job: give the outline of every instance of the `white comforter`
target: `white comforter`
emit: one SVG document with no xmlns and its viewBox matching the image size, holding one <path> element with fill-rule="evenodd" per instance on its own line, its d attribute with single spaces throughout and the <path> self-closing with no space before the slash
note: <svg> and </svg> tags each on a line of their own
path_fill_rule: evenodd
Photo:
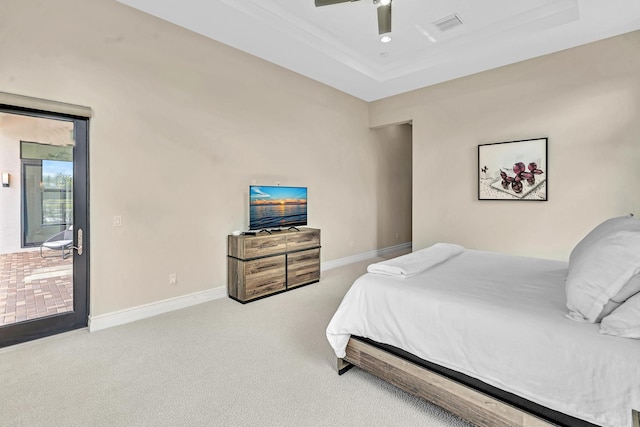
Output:
<svg viewBox="0 0 640 427">
<path fill-rule="evenodd" d="M 344 357 L 349 335 L 362 336 L 403 349 L 419 357 L 463 373 L 557 411 L 603 426 L 627 427 L 631 425 L 631 408 L 640 409 L 640 341 L 598 334 L 599 325 L 573 322 L 565 317 L 566 312 L 564 283 L 567 273 L 566 262 L 511 256 L 472 250 L 466 251 L 413 277 L 403 279 L 368 273 L 357 279 L 345 297 L 327 328 L 327 337 L 337 356 Z"/>
</svg>

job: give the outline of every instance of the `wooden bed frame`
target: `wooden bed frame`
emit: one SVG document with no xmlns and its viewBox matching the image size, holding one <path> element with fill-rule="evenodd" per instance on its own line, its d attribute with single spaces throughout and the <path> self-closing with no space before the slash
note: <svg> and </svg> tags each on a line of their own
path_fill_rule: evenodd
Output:
<svg viewBox="0 0 640 427">
<path fill-rule="evenodd" d="M 351 336 L 347 346 L 345 358 L 338 360 L 338 373 L 342 374 L 354 366 L 358 367 L 413 395 L 423 398 L 478 426 L 495 427 L 546 427 L 553 426 L 576 427 L 598 427 L 593 424 L 555 411 L 489 385 L 471 377 L 418 358 L 400 349 L 363 338 Z M 638 413 L 633 410 L 634 427 L 640 427 Z"/>
</svg>

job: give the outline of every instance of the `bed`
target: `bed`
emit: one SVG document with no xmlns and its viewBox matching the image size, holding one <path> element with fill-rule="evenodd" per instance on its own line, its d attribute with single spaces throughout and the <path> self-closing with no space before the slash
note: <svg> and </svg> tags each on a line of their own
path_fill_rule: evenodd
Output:
<svg viewBox="0 0 640 427">
<path fill-rule="evenodd" d="M 635 410 L 640 409 L 640 341 L 624 333 L 635 329 L 612 328 L 605 334 L 605 325 L 620 327 L 618 312 L 640 317 L 640 292 L 628 297 L 607 314 L 612 320 L 576 318 L 580 312 L 568 302 L 570 285 L 577 274 L 570 269 L 585 262 L 578 244 L 569 262 L 514 256 L 462 248 L 456 245 L 440 244 L 390 261 L 369 266 L 369 272 L 357 279 L 345 296 L 327 328 L 327 337 L 338 358 L 338 368 L 342 372 L 352 365 L 362 368 L 413 394 L 426 398 L 477 425 L 496 426 L 543 426 L 547 425 L 627 427 L 639 422 Z M 588 254 L 585 274 L 593 275 L 588 268 L 596 268 L 604 257 L 598 251 Z M 617 281 L 625 284 L 640 271 L 640 264 L 633 268 L 623 268 L 625 277 Z M 396 271 L 398 265 L 415 270 L 411 275 Z M 635 227 L 640 241 L 640 222 L 624 219 Z M 587 235 L 584 246 L 593 246 Z M 607 289 L 613 296 L 621 289 Z M 600 298 L 602 307 L 608 302 Z"/>
</svg>

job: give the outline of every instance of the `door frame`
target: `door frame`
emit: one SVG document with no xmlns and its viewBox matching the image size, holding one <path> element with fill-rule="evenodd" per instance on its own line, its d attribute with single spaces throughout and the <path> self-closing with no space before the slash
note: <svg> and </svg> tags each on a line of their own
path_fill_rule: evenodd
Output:
<svg viewBox="0 0 640 427">
<path fill-rule="evenodd" d="M 0 103 L 0 112 L 49 119 L 74 122 L 74 184 L 73 188 L 74 208 L 73 220 L 74 228 L 74 247 L 78 242 L 78 230 L 82 229 L 83 250 L 79 256 L 77 251 L 73 250 L 73 311 L 26 321 L 0 327 L 0 348 L 81 328 L 87 327 L 90 310 L 89 298 L 90 282 L 89 182 L 89 118 L 75 115 L 9 105 Z"/>
</svg>

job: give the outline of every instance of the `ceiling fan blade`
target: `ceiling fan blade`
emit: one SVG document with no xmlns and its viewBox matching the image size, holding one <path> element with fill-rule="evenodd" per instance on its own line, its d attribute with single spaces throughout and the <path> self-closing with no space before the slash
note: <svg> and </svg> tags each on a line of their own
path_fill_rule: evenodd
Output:
<svg viewBox="0 0 640 427">
<path fill-rule="evenodd" d="M 360 1 L 358 0 L 315 0 L 315 6 L 317 7 L 330 5 L 355 1 Z"/>
<path fill-rule="evenodd" d="M 380 6 L 377 8 L 379 33 L 380 34 L 391 32 L 391 4 L 384 6 Z"/>
</svg>

